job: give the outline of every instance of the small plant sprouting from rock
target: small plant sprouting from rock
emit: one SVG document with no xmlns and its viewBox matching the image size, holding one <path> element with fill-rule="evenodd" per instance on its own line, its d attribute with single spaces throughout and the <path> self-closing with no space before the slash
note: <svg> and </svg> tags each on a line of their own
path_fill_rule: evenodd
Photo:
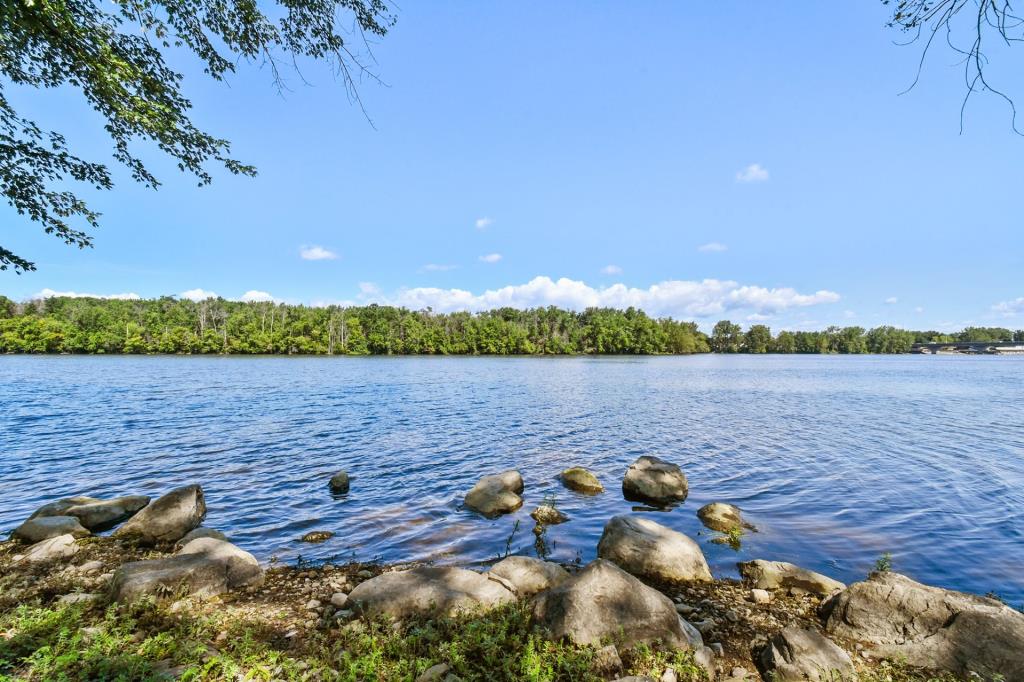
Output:
<svg viewBox="0 0 1024 682">
<path fill-rule="evenodd" d="M 734 526 L 720 533 L 722 534 L 712 539 L 712 542 L 719 544 L 726 544 L 735 551 L 741 550 L 743 536 L 745 535 L 745 530 L 740 526 Z"/>
<path fill-rule="evenodd" d="M 875 571 L 882 573 L 890 572 L 892 569 L 892 554 L 888 552 L 884 552 L 875 562 Z"/>
</svg>

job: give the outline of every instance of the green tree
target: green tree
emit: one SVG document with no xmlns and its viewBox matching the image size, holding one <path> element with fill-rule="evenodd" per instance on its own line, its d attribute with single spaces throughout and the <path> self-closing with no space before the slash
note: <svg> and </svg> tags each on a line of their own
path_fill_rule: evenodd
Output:
<svg viewBox="0 0 1024 682">
<path fill-rule="evenodd" d="M 743 338 L 741 327 L 727 320 L 722 320 L 717 322 L 713 329 L 711 339 L 711 347 L 714 352 L 721 353 L 736 353 L 741 350 Z"/>
<path fill-rule="evenodd" d="M 792 332 L 786 331 L 781 331 L 776 338 L 773 347 L 775 353 L 790 354 L 795 353 L 797 349 L 796 344 L 796 340 Z"/>
<path fill-rule="evenodd" d="M 279 0 L 272 9 L 256 0 L 112 0 L 14 0 L 0 3 L 0 161 L 0 193 L 17 210 L 66 243 L 83 248 L 93 244 L 88 229 L 97 227 L 99 216 L 76 193 L 62 188 L 70 180 L 99 189 L 111 189 L 114 182 L 106 165 L 75 156 L 60 133 L 44 130 L 18 113 L 3 91 L 3 79 L 16 86 L 75 89 L 105 120 L 105 130 L 113 142 L 113 158 L 128 168 L 134 180 L 154 189 L 161 183 L 132 149 L 137 141 L 149 142 L 205 185 L 212 180 L 209 164 L 219 164 L 232 173 L 252 175 L 256 169 L 231 157 L 229 142 L 200 129 L 191 120 L 191 103 L 182 92 L 183 76 L 169 66 L 183 49 L 199 59 L 210 77 L 220 81 L 242 61 L 267 61 L 280 87 L 279 63 L 306 58 L 332 61 L 352 93 L 356 76 L 367 71 L 345 32 L 353 21 L 359 33 L 383 36 L 395 21 L 385 0 Z M 0 270 L 13 267 L 16 272 L 36 269 L 32 262 L 0 246 Z"/>
<path fill-rule="evenodd" d="M 746 333 L 744 343 L 745 352 L 759 354 L 767 353 L 771 350 L 772 342 L 772 337 L 770 329 L 764 325 L 752 325 Z"/>
</svg>

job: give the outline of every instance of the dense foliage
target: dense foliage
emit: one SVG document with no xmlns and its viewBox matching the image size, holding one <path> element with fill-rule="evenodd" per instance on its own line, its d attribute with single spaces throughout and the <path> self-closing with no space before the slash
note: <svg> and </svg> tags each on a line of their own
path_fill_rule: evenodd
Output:
<svg viewBox="0 0 1024 682">
<path fill-rule="evenodd" d="M 492 355 L 541 354 L 684 354 L 709 352 L 732 353 L 906 353 L 914 342 L 989 341 L 1024 341 L 1024 332 L 1000 328 L 969 328 L 951 336 L 932 331 L 916 332 L 885 326 L 867 330 L 860 327 L 830 327 L 823 331 L 781 331 L 775 337 L 765 325 L 754 325 L 744 332 L 740 325 L 724 320 L 716 324 L 710 339 L 695 324 L 666 318 L 654 319 L 639 310 L 589 309 L 579 313 L 553 307 L 524 310 L 505 308 L 475 314 L 460 312 L 443 314 L 377 305 L 354 307 L 313 307 L 266 302 L 247 303 L 214 298 L 196 302 L 169 297 L 150 300 L 117 300 L 58 297 L 18 303 L 0 295 L 0 353 L 329 354 L 485 354 Z"/>
</svg>

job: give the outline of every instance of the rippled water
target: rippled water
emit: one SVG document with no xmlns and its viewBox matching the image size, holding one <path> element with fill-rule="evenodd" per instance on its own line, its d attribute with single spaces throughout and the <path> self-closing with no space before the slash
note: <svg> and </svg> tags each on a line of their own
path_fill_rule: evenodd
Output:
<svg viewBox="0 0 1024 682">
<path fill-rule="evenodd" d="M 883 552 L 892 552 L 895 568 L 926 582 L 977 592 L 995 591 L 1017 605 L 1024 595 L 1024 357 L 709 356 L 638 358 L 330 358 L 36 357 L 0 356 L 0 529 L 10 529 L 41 503 L 65 495 L 158 494 L 183 483 L 202 482 L 210 511 L 206 521 L 261 558 L 429 559 L 466 565 L 485 562 L 506 551 L 536 553 L 529 510 L 550 494 L 572 520 L 547 532 L 546 550 L 554 560 L 592 559 L 604 520 L 632 509 L 619 490 L 623 470 L 639 455 L 654 454 L 682 465 L 692 488 L 686 503 L 670 512 L 644 512 L 700 541 L 716 575 L 735 575 L 735 561 L 756 558 L 786 559 L 849 581 L 863 576 Z M 525 506 L 517 514 L 488 521 L 460 508 L 461 498 L 479 476 L 516 467 L 526 478 Z M 712 542 L 693 512 L 713 499 L 740 505 L 760 532 L 746 536 L 740 552 Z M 606 493 L 588 498 L 562 489 L 555 476 L 571 464 L 592 468 L 606 484 Z M 325 482 L 341 467 L 353 476 L 349 495 L 332 497 Z M 296 538 L 313 529 L 333 530 L 337 535 L 322 545 L 301 544 Z"/>
</svg>

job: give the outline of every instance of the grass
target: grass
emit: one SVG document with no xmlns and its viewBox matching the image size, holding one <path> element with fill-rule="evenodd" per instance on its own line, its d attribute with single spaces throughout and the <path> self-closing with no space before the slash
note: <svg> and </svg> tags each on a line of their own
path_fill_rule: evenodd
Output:
<svg viewBox="0 0 1024 682">
<path fill-rule="evenodd" d="M 892 554 L 888 552 L 884 552 L 875 562 L 875 572 L 890 572 L 892 568 Z"/>
<path fill-rule="evenodd" d="M 405 622 L 401 628 L 385 621 L 356 621 L 340 629 L 310 631 L 306 636 L 287 639 L 282 632 L 222 611 L 202 616 L 174 614 L 150 601 L 133 607 L 110 607 L 104 610 L 78 605 L 46 607 L 23 605 L 0 616 L 0 680 L 166 680 L 169 670 L 183 680 L 412 680 L 430 666 L 443 662 L 462 680 L 584 681 L 601 679 L 592 669 L 596 649 L 546 641 L 532 626 L 526 604 L 511 604 L 484 615 Z M 661 674 L 666 667 L 674 667 L 681 681 L 704 680 L 688 652 L 667 652 L 641 647 L 622 655 L 627 674 Z"/>
</svg>

